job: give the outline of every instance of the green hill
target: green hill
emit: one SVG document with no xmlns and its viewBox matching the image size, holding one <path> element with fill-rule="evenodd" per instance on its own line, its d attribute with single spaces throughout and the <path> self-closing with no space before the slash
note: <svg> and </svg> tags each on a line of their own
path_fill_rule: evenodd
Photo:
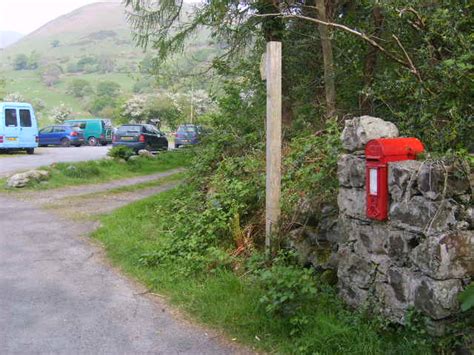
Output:
<svg viewBox="0 0 474 355">
<path fill-rule="evenodd" d="M 121 3 L 102 2 L 87 5 L 51 21 L 12 45 L 0 51 L 0 79 L 5 79 L 3 94 L 17 93 L 32 102 L 44 107 L 42 116 L 47 120 L 48 112 L 62 103 L 74 110 L 72 116 L 90 116 L 95 114 L 90 109 L 90 100 L 70 94 L 68 88 L 75 79 L 85 79 L 93 89 L 102 81 L 112 81 L 120 85 L 122 97 L 127 97 L 140 90 L 159 91 L 176 89 L 176 84 L 184 79 L 174 80 L 162 76 L 162 82 L 158 82 L 147 74 L 143 67 L 150 66 L 152 52 L 145 53 L 133 43 L 130 29 L 125 18 L 125 9 Z M 168 65 L 174 71 L 178 66 L 188 70 L 196 66 L 192 62 L 194 57 L 205 61 L 217 52 L 210 43 L 208 34 L 203 30 L 186 48 L 186 54 L 175 58 Z"/>
</svg>

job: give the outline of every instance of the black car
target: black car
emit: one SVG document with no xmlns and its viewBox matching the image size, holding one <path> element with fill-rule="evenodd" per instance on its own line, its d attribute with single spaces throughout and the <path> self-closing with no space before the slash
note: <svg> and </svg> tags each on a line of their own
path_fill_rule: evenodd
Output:
<svg viewBox="0 0 474 355">
<path fill-rule="evenodd" d="M 152 125 L 148 124 L 127 124 L 119 127 L 115 133 L 113 140 L 113 146 L 128 146 L 136 152 L 143 149 L 150 151 L 167 150 L 168 148 L 168 141 L 165 135 Z"/>
</svg>

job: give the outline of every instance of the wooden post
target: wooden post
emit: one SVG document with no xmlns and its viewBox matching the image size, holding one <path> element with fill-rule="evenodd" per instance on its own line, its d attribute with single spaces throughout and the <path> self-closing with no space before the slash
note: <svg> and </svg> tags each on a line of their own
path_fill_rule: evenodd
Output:
<svg viewBox="0 0 474 355">
<path fill-rule="evenodd" d="M 268 258 L 271 254 L 272 235 L 276 232 L 280 215 L 281 175 L 281 145 L 282 138 L 281 131 L 282 109 L 282 49 L 281 42 L 272 41 L 267 43 L 265 73 L 267 84 L 267 107 L 266 130 L 266 227 L 265 250 Z"/>
</svg>

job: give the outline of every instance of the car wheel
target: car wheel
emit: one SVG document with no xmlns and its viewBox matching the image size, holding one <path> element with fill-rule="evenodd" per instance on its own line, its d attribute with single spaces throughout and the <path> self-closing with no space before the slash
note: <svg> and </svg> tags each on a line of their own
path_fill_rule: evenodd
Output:
<svg viewBox="0 0 474 355">
<path fill-rule="evenodd" d="M 150 152 L 152 151 L 152 146 L 150 144 L 146 144 L 144 148 L 146 150 Z"/>
<path fill-rule="evenodd" d="M 177 149 L 181 146 L 178 144 L 176 144 L 175 147 Z"/>
<path fill-rule="evenodd" d="M 34 154 L 34 148 L 28 148 L 30 149 L 26 149 L 27 154 L 32 155 Z"/>
<path fill-rule="evenodd" d="M 70 140 L 67 138 L 63 138 L 61 141 L 61 146 L 64 147 L 69 147 L 70 145 Z"/>
<path fill-rule="evenodd" d="M 81 147 L 82 144 L 78 143 L 80 144 L 76 144 L 73 146 L 77 147 Z"/>
<path fill-rule="evenodd" d="M 98 140 L 94 137 L 89 137 L 88 140 L 88 145 L 91 146 L 97 146 L 98 142 Z"/>
<path fill-rule="evenodd" d="M 102 146 L 106 146 L 109 144 L 106 142 L 101 143 Z"/>
</svg>

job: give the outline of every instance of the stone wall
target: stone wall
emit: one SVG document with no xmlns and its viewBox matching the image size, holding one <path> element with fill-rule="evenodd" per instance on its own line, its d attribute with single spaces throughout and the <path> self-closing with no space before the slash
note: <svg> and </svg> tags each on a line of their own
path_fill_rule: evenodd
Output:
<svg viewBox="0 0 474 355">
<path fill-rule="evenodd" d="M 325 241 L 332 242 L 332 264 L 337 270 L 339 293 L 347 303 L 356 307 L 365 306 L 377 310 L 394 321 L 403 322 L 409 308 L 414 308 L 436 321 L 450 317 L 458 311 L 457 295 L 471 280 L 474 274 L 474 215 L 472 189 L 470 182 L 469 167 L 458 160 L 422 161 L 406 161 L 390 163 L 388 178 L 390 200 L 388 221 L 380 222 L 368 219 L 365 210 L 365 165 L 364 146 L 370 139 L 398 136 L 398 128 L 393 124 L 374 117 L 362 116 L 347 121 L 341 139 L 347 152 L 340 157 L 338 164 L 338 176 L 340 187 L 338 198 L 339 216 L 336 224 L 329 233 L 325 231 Z"/>
</svg>

